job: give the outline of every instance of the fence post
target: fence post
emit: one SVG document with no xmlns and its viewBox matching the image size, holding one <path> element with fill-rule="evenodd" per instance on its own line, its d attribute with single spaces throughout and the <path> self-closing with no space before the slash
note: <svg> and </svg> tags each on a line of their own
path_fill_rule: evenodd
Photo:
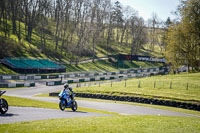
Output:
<svg viewBox="0 0 200 133">
<path fill-rule="evenodd" d="M 112 86 L 112 80 L 111 82 L 111 88 Z"/>
<path fill-rule="evenodd" d="M 156 81 L 154 81 L 154 88 L 156 88 Z"/>
<path fill-rule="evenodd" d="M 139 81 L 138 88 L 141 88 L 141 81 Z"/>
<path fill-rule="evenodd" d="M 170 83 L 170 89 L 172 89 L 172 80 Z"/>
<path fill-rule="evenodd" d="M 187 81 L 186 91 L 187 90 L 188 90 L 189 85 Z"/>
<path fill-rule="evenodd" d="M 100 81 L 99 83 L 99 88 L 100 86 Z"/>
</svg>

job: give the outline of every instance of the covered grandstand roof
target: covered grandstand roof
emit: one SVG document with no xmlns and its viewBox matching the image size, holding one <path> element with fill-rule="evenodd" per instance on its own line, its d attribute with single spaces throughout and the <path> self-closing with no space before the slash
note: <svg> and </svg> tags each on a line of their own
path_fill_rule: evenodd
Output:
<svg viewBox="0 0 200 133">
<path fill-rule="evenodd" d="M 37 70 L 37 74 L 39 70 L 41 72 L 42 71 L 44 72 L 45 70 L 55 70 L 56 72 L 60 72 L 61 69 L 62 72 L 65 71 L 66 67 L 62 65 L 57 64 L 57 63 L 47 59 L 33 59 L 17 58 L 4 58 L 3 62 L 2 63 L 14 70 L 16 71 L 31 70 Z M 53 72 L 55 71 L 51 71 Z"/>
</svg>

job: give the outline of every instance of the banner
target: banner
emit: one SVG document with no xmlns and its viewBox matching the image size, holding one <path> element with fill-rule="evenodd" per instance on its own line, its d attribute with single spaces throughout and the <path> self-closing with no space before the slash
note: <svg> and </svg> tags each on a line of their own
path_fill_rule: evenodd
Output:
<svg viewBox="0 0 200 133">
<path fill-rule="evenodd" d="M 141 61 L 156 62 L 162 63 L 166 63 L 166 59 L 164 58 L 153 57 L 147 56 L 132 55 L 127 55 L 119 54 L 118 59 L 121 60 L 128 60 Z"/>
</svg>

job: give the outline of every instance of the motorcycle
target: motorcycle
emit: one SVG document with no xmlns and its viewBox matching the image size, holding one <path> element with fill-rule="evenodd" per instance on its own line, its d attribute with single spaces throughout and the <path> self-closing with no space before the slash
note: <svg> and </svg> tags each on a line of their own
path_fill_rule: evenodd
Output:
<svg viewBox="0 0 200 133">
<path fill-rule="evenodd" d="M 7 91 L 0 91 L 0 111 L 1 114 L 5 114 L 8 110 L 8 105 L 7 101 L 3 98 L 1 98 L 1 96 Z"/>
<path fill-rule="evenodd" d="M 75 95 L 73 92 L 71 99 L 70 97 L 70 93 L 68 90 L 67 92 L 65 88 L 64 90 L 60 92 L 58 96 L 59 96 L 60 102 L 59 103 L 59 107 L 63 112 L 65 109 L 66 108 L 70 108 L 74 111 L 76 111 L 78 107 L 77 103 L 74 98 L 75 96 Z"/>
</svg>

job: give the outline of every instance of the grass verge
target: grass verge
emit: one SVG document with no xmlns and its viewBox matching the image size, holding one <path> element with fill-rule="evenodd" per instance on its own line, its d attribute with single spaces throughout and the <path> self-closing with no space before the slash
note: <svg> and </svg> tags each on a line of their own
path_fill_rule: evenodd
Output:
<svg viewBox="0 0 200 133">
<path fill-rule="evenodd" d="M 56 133 L 63 132 L 72 132 L 76 133 L 78 132 L 91 133 L 95 132 L 96 133 L 111 132 L 115 133 L 122 132 L 130 133 L 134 132 L 141 133 L 173 133 L 177 132 L 184 133 L 196 133 L 200 132 L 200 118 L 188 117 L 166 116 L 109 116 L 107 117 L 99 117 L 77 118 L 59 119 L 55 119 L 36 121 L 28 122 L 24 122 L 9 124 L 4 124 L 0 125 L 0 132 L 4 133 L 15 132 L 15 133 L 20 132 L 28 133 L 33 132 L 31 133 L 40 132 L 40 133 L 47 132 L 58 132 Z"/>
</svg>

